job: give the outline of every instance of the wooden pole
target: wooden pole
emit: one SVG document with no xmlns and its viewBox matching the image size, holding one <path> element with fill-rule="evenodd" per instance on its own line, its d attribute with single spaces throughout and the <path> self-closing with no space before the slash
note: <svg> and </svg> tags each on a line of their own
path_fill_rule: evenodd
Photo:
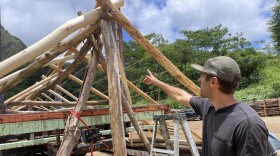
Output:
<svg viewBox="0 0 280 156">
<path fill-rule="evenodd" d="M 44 52 L 48 50 L 56 45 L 66 37 L 77 30 L 91 24 L 94 24 L 100 17 L 100 13 L 102 13 L 102 11 L 99 7 L 90 11 L 83 15 L 77 17 L 67 22 L 59 27 L 51 33 L 45 37 L 34 44 L 13 56 L 5 60 L 0 63 L 0 72 L 1 70 L 0 77 L 1 77 L 12 71 L 17 68 L 26 63 L 30 61 L 34 58 L 40 55 Z M 123 6 L 124 4 L 123 0 L 115 0 L 114 3 L 115 4 L 119 7 Z"/>
<path fill-rule="evenodd" d="M 153 99 L 148 95 L 142 91 L 136 86 L 131 82 L 130 81 L 126 79 L 128 86 L 132 89 L 137 93 L 143 97 L 148 101 L 152 103 L 153 104 L 158 104 L 157 101 L 156 101 Z M 106 65 L 107 64 L 103 65 L 98 64 L 98 69 L 101 71 L 106 73 L 107 72 L 102 69 L 106 69 Z"/>
<path fill-rule="evenodd" d="M 122 104 L 126 111 L 136 131 L 139 136 L 140 139 L 144 145 L 144 146 L 149 153 L 150 153 L 150 143 L 143 131 L 137 120 L 134 115 L 133 111 L 130 106 L 127 99 L 126 98 L 125 93 L 126 92 L 122 91 Z"/>
<path fill-rule="evenodd" d="M 36 106 L 34 105 L 41 106 L 76 106 L 77 102 L 64 102 L 48 101 L 21 101 L 19 102 L 15 101 L 17 102 L 12 102 L 11 101 L 10 106 L 20 106 L 24 105 L 29 106 Z M 107 100 L 102 100 L 98 101 L 87 101 L 86 100 L 85 105 L 94 105 L 92 106 L 99 105 L 108 105 L 109 101 Z"/>
<path fill-rule="evenodd" d="M 41 82 L 36 83 L 30 87 L 19 93 L 10 98 L 5 101 L 5 104 L 7 104 L 12 101 L 13 101 L 18 98 L 25 94 L 25 93 L 29 92 L 33 89 L 39 86 L 40 85 L 45 83 L 56 77 L 57 77 L 58 73 L 55 74 L 50 76 L 45 79 L 40 81 Z"/>
<path fill-rule="evenodd" d="M 109 100 L 109 97 L 105 95 L 96 89 L 92 87 L 91 86 L 91 90 L 90 88 L 91 92 L 92 92 L 104 99 L 107 100 Z M 83 81 L 73 75 L 70 74 L 68 77 L 68 78 L 81 85 L 83 85 Z M 58 68 L 54 65 L 51 65 L 50 67 L 59 72 L 63 72 L 62 70 Z"/>
<path fill-rule="evenodd" d="M 104 37 L 105 49 L 107 61 L 107 69 L 108 81 L 109 103 L 110 107 L 109 109 L 111 116 L 111 128 L 113 144 L 113 152 L 115 156 L 127 155 L 126 146 L 125 140 L 124 129 L 122 114 L 121 94 L 120 81 L 117 56 L 116 54 L 117 50 L 116 44 L 111 27 L 110 23 L 105 21 L 106 20 L 101 20 L 101 30 L 102 34 Z"/>
<path fill-rule="evenodd" d="M 55 85 L 55 88 L 66 94 L 66 95 L 70 97 L 76 101 L 78 100 L 78 98 L 66 90 L 60 86 L 59 85 Z M 43 75 L 40 77 L 44 79 L 47 77 Z"/>
<path fill-rule="evenodd" d="M 44 93 L 40 94 L 42 95 L 47 99 L 51 101 L 56 101 L 54 100 L 50 97 Z"/>
<path fill-rule="evenodd" d="M 68 96 L 72 98 L 73 100 L 77 101 L 78 99 L 78 98 L 63 88 L 61 86 L 57 85 L 54 87 L 56 88 L 64 93 Z"/>
<path fill-rule="evenodd" d="M 59 156 L 69 156 L 71 153 L 74 147 L 78 142 L 80 138 L 80 131 L 78 128 L 78 121 L 79 121 L 76 117 L 71 114 L 68 118 L 66 122 L 65 130 L 64 131 L 64 138 L 60 146 L 56 155 Z M 88 70 L 86 76 L 85 82 L 80 96 L 76 106 L 74 110 L 76 113 L 81 114 L 85 105 L 85 104 L 88 99 L 90 91 L 94 78 L 97 67 L 97 59 L 95 53 L 93 53 L 91 58 L 88 64 Z M 85 43 L 88 44 L 88 43 L 89 42 Z"/>
<path fill-rule="evenodd" d="M 54 91 L 50 89 L 47 90 L 47 91 L 52 94 L 56 97 L 60 99 L 65 102 L 69 102 L 67 103 L 71 102 L 59 94 Z"/>
<path fill-rule="evenodd" d="M 5 83 L 0 85 L 0 93 L 2 93 L 13 87 L 25 79 L 33 73 L 42 67 L 50 61 L 68 49 L 75 46 L 76 45 L 84 40 L 85 37 L 90 36 L 93 32 L 98 30 L 98 28 L 95 24 L 94 26 L 91 26 L 87 29 L 86 29 L 79 34 L 78 34 L 61 44 L 60 44 L 53 48 L 48 52 L 43 55 L 37 59 L 23 70 L 14 76 Z"/>
<path fill-rule="evenodd" d="M 117 53 L 118 64 L 120 72 L 122 82 L 124 89 L 124 90 L 126 94 L 125 94 L 127 98 L 129 104 L 132 105 L 132 101 L 130 92 L 128 86 L 127 80 L 123 66 L 120 55 L 119 51 L 115 52 Z"/>
<path fill-rule="evenodd" d="M 121 25 L 132 38 L 151 55 L 175 78 L 182 84 L 186 87 L 196 95 L 200 95 L 200 88 L 189 79 L 167 58 L 153 45 L 149 42 L 149 40 L 144 37 L 132 24 L 119 10 L 118 7 L 114 6 L 114 4 L 112 4 L 110 0 L 96 0 L 101 6 L 108 10 L 109 8 L 108 14 L 110 11 L 110 15 L 114 17 L 114 18 L 120 26 Z"/>
<path fill-rule="evenodd" d="M 140 95 L 146 99 L 148 101 L 152 103 L 150 104 L 158 104 L 157 101 L 156 101 L 153 99 L 148 95 L 141 90 L 131 82 L 127 80 L 128 86 L 138 93 Z"/>
<path fill-rule="evenodd" d="M 264 109 L 263 107 L 264 115 L 266 118 L 267 116 L 266 103 L 266 100 L 264 100 L 263 105 Z"/>
<path fill-rule="evenodd" d="M 52 88 L 57 84 L 70 75 L 71 72 L 81 63 L 85 56 L 88 51 L 89 51 L 90 47 L 89 40 L 87 40 L 87 41 L 83 46 L 80 51 L 80 52 L 77 57 L 71 65 L 61 74 L 52 82 L 46 86 L 45 86 L 32 95 L 30 98 L 32 100 L 36 99 L 40 94 L 47 90 Z"/>
<path fill-rule="evenodd" d="M 135 117 L 134 118 L 134 114 L 131 108 L 124 91 L 123 92 L 122 90 L 121 95 L 122 104 L 126 111 L 139 136 L 139 137 L 143 143 L 145 148 L 148 150 L 146 151 L 150 151 L 150 146 L 149 142 Z M 100 61 L 100 62 L 102 65 L 102 67 L 99 63 L 98 68 L 98 69 L 103 72 L 107 73 L 107 65 L 105 63 L 105 59 L 104 61 Z M 131 89 L 136 89 L 136 93 L 137 92 L 140 90 L 143 94 L 140 95 L 146 95 L 146 94 L 139 89 L 126 79 L 126 77 L 123 77 L 122 80 L 123 81 L 127 82 L 129 86 L 129 82 L 131 86 L 135 86 Z M 123 70 L 122 66 L 121 66 L 119 57 L 118 56 L 119 69 L 122 70 Z M 152 101 L 154 100 L 147 95 L 147 96 L 144 96 Z M 155 101 L 154 101 L 155 103 L 157 102 Z M 94 42 L 93 44 L 95 44 Z M 124 89 L 123 87 L 122 89 Z M 103 70 L 104 69 L 106 70 Z"/>
</svg>

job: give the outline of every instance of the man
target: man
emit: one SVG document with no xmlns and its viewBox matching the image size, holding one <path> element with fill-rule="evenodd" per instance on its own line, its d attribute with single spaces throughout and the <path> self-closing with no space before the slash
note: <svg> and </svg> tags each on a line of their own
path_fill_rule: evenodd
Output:
<svg viewBox="0 0 280 156">
<path fill-rule="evenodd" d="M 159 87 L 164 91 L 172 98 L 179 103 L 188 107 L 192 107 L 198 115 L 200 115 L 203 121 L 203 156 L 232 156 L 239 155 L 263 156 L 267 155 L 268 131 L 264 123 L 253 109 L 246 104 L 237 101 L 234 97 L 234 93 L 237 88 L 239 81 L 241 77 L 241 73 L 238 65 L 232 58 L 224 56 L 217 56 L 219 57 L 210 58 L 203 67 L 192 63 L 192 67 L 201 72 L 201 74 L 198 80 L 201 86 L 201 97 L 195 97 L 183 90 L 169 85 L 159 80 L 148 70 L 148 74 L 144 80 L 144 84 L 151 84 Z"/>
</svg>

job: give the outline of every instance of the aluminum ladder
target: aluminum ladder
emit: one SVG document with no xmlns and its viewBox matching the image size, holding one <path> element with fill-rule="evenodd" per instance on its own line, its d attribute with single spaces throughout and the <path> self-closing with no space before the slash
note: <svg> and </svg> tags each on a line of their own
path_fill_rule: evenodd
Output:
<svg viewBox="0 0 280 156">
<path fill-rule="evenodd" d="M 187 122 L 187 119 L 185 114 L 171 114 L 169 115 L 157 115 L 153 117 L 154 122 L 152 140 L 151 145 L 150 156 L 152 156 L 157 153 L 168 154 L 168 155 L 179 156 L 179 123 L 182 127 L 182 129 L 189 145 L 191 153 L 194 156 L 199 156 L 199 153 L 194 140 L 193 138 Z M 163 149 L 155 148 L 153 147 L 155 146 L 156 134 L 158 123 L 160 123 L 160 129 L 161 133 L 163 136 L 165 144 L 167 149 Z M 170 138 L 169 132 L 167 127 L 166 120 L 173 120 L 174 122 L 174 142 L 171 141 Z"/>
</svg>

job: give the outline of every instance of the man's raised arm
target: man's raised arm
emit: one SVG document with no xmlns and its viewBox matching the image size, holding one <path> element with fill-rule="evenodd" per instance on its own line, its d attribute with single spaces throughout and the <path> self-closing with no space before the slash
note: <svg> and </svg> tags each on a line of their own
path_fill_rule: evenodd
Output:
<svg viewBox="0 0 280 156">
<path fill-rule="evenodd" d="M 192 95 L 188 93 L 182 89 L 172 86 L 159 80 L 151 73 L 149 69 L 147 69 L 148 74 L 143 81 L 144 83 L 149 85 L 151 84 L 156 86 L 160 88 L 174 100 L 179 103 L 188 107 L 191 107 L 191 104 L 190 106 L 189 101 L 192 96 Z"/>
</svg>

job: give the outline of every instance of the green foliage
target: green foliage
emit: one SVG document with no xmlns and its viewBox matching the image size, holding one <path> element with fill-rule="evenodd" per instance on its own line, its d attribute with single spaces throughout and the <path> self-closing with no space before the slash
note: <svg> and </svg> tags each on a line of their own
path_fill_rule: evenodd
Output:
<svg viewBox="0 0 280 156">
<path fill-rule="evenodd" d="M 171 108 L 176 109 L 183 109 L 186 107 L 181 105 L 182 104 L 179 104 L 173 100 L 169 98 L 166 98 L 166 99 L 159 101 L 159 103 L 167 105 Z"/>
<path fill-rule="evenodd" d="M 12 36 L 1 24 L 1 44 L 2 54 L 2 58 L 3 60 L 9 57 L 26 48 L 26 46 L 21 40 L 14 36 Z"/>
<path fill-rule="evenodd" d="M 268 98 L 276 98 L 280 97 L 280 89 L 279 91 L 280 83 L 280 73 L 279 75 L 280 67 L 280 61 L 279 57 L 273 56 L 267 56 L 266 62 L 264 67 L 262 71 L 261 72 L 263 76 L 261 80 L 257 83 L 250 84 L 250 85 L 245 88 L 241 89 L 237 91 L 236 96 L 239 100 L 248 102 L 251 101 L 258 100 L 262 100 Z"/>
<path fill-rule="evenodd" d="M 8 99 L 13 96 L 19 93 L 25 89 L 26 89 L 31 86 L 35 84 L 35 83 L 40 81 L 42 79 L 41 77 L 42 75 L 46 75 L 49 70 L 50 72 L 50 68 L 48 67 L 44 67 L 38 70 L 34 73 L 32 74 L 23 81 L 14 87 L 9 90 L 5 93 L 5 99 Z"/>
<path fill-rule="evenodd" d="M 265 65 L 266 60 L 267 56 L 265 54 L 258 52 L 257 52 L 252 48 L 248 48 L 250 49 L 240 50 L 233 53 L 229 53 L 229 56 L 236 60 L 240 67 L 241 71 L 242 77 L 240 85 L 240 88 L 244 88 L 251 84 L 256 83 L 257 83 L 262 79 L 262 75 L 261 71 L 262 71 Z"/>
<path fill-rule="evenodd" d="M 186 40 L 195 52 L 211 52 L 216 56 L 221 55 L 225 55 L 230 51 L 232 51 L 241 50 L 245 48 L 250 47 L 251 44 L 244 38 L 242 33 L 237 33 L 234 37 L 230 32 L 229 34 L 228 28 L 224 27 L 221 26 L 223 25 L 219 25 L 212 28 L 207 28 L 195 31 L 182 30 L 181 32 L 186 38 Z"/>
<path fill-rule="evenodd" d="M 273 14 L 269 22 L 268 21 L 269 26 L 269 30 L 271 33 L 271 37 L 275 45 L 275 50 L 276 48 L 278 55 L 280 52 L 280 1 L 278 0 L 277 0 L 275 5 L 272 9 Z"/>
</svg>

